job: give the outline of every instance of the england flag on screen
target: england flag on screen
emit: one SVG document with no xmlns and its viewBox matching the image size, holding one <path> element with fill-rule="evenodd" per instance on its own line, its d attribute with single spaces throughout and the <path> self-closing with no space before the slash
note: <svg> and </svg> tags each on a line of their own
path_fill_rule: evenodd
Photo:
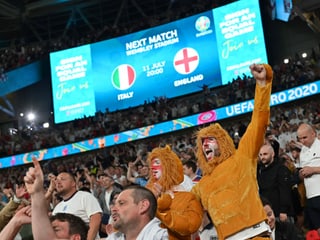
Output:
<svg viewBox="0 0 320 240">
<path fill-rule="evenodd" d="M 184 49 L 180 49 L 176 54 L 174 58 L 174 67 L 177 72 L 181 74 L 189 74 L 196 70 L 199 64 L 199 57 L 198 53 L 195 49 L 191 48 L 182 48 Z"/>
</svg>

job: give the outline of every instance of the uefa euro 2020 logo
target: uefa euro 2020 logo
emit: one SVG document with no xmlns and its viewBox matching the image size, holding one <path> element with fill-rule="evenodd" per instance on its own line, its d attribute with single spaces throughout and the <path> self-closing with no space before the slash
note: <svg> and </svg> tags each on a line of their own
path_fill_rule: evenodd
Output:
<svg viewBox="0 0 320 240">
<path fill-rule="evenodd" d="M 210 19 L 206 16 L 202 16 L 198 18 L 195 23 L 195 28 L 200 32 L 204 32 L 209 29 L 210 25 Z"/>
</svg>

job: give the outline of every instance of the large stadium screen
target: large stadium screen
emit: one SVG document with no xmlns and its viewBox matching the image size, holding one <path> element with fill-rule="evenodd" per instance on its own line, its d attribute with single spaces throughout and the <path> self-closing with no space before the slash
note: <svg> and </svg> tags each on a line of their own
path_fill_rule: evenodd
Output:
<svg viewBox="0 0 320 240">
<path fill-rule="evenodd" d="M 88 45 L 56 52 L 50 54 L 50 59 L 55 123 L 60 123 L 88 116 L 92 116 L 98 111 L 114 111 L 138 106 L 159 97 L 172 98 L 201 91 L 204 86 L 212 88 L 229 83 L 234 78 L 243 74 L 250 75 L 248 66 L 252 63 L 267 62 L 266 52 L 258 0 L 250 1 L 242 0 L 186 18 L 138 32 Z"/>
</svg>

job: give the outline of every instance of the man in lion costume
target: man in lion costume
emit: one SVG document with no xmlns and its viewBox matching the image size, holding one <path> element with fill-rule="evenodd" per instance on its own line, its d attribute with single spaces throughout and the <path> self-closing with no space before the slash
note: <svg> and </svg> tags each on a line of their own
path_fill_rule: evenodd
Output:
<svg viewBox="0 0 320 240">
<path fill-rule="evenodd" d="M 266 64 L 252 64 L 250 67 L 251 72 L 256 81 L 254 107 L 251 121 L 245 133 L 242 137 L 236 150 L 232 139 L 226 131 L 217 123 L 211 125 L 202 129 L 197 132 L 197 157 L 199 166 L 203 172 L 203 176 L 199 183 L 192 188 L 192 191 L 201 202 L 203 207 L 209 215 L 217 231 L 219 240 L 265 239 L 269 239 L 270 229 L 266 222 L 266 215 L 259 196 L 256 178 L 257 157 L 260 148 L 264 141 L 265 132 L 269 123 L 270 113 L 270 101 L 273 73 L 271 67 Z"/>
<path fill-rule="evenodd" d="M 184 180 L 183 167 L 182 163 L 178 156 L 172 151 L 168 145 L 163 147 L 154 148 L 148 156 L 148 162 L 151 169 L 150 178 L 146 186 L 148 188 L 153 192 L 157 199 L 158 206 L 156 216 L 161 222 L 161 226 L 168 229 L 169 240 L 191 240 L 193 233 L 197 232 L 201 224 L 203 211 L 200 203 L 191 192 L 183 188 L 185 187 L 181 184 Z"/>
</svg>

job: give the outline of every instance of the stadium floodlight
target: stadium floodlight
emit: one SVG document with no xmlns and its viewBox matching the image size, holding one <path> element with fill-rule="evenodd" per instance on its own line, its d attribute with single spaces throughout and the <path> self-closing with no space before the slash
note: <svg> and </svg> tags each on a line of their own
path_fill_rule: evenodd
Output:
<svg viewBox="0 0 320 240">
<path fill-rule="evenodd" d="M 27 119 L 30 121 L 33 121 L 36 117 L 34 113 L 30 113 L 27 115 Z"/>
</svg>

